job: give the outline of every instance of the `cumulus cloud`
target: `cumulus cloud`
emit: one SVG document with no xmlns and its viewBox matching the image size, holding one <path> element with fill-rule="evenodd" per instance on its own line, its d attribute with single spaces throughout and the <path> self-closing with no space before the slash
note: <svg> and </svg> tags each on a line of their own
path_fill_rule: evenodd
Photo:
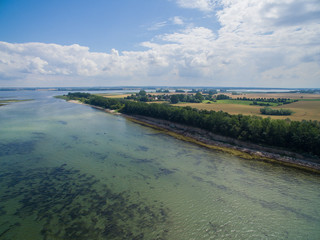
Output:
<svg viewBox="0 0 320 240">
<path fill-rule="evenodd" d="M 289 0 L 285 1 L 280 4 L 276 1 L 262 1 L 253 3 L 251 0 L 243 1 L 225 1 L 223 9 L 217 13 L 220 22 L 223 27 L 219 31 L 219 38 L 217 43 L 226 44 L 235 48 L 240 52 L 243 51 L 260 62 L 264 62 L 264 67 L 274 67 L 274 62 L 278 62 L 279 65 L 286 65 L 290 66 L 299 64 L 303 58 L 310 58 L 319 51 L 319 45 L 318 40 L 320 36 L 320 14 L 316 20 L 307 23 L 305 18 L 301 18 L 300 21 L 294 17 L 300 11 L 299 16 L 311 14 L 319 9 L 320 4 L 312 0 L 304 1 L 305 5 L 301 6 L 302 1 L 298 0 Z M 297 5 L 300 9 L 294 9 Z M 261 64 L 256 64 L 262 68 Z M 292 17 L 296 19 L 291 21 Z"/>
<path fill-rule="evenodd" d="M 33 43 L 15 44 L 0 42 L 0 76 L 1 80 L 24 79 L 71 79 L 87 79 L 86 85 L 196 85 L 219 86 L 254 86 L 277 87 L 319 87 L 320 71 L 320 17 L 318 13 L 320 6 L 317 0 L 288 0 L 279 2 L 274 0 L 257 1 L 249 0 L 220 0 L 221 9 L 215 13 L 222 27 L 217 31 L 203 27 L 190 27 L 171 33 L 156 36 L 151 40 L 140 44 L 147 49 L 143 51 L 124 51 L 120 53 L 114 48 L 109 52 L 93 52 L 87 47 L 76 45 L 64 46 L 55 44 Z M 211 6 L 212 1 L 181 1 L 181 6 L 200 6 L 200 2 L 204 6 Z M 178 24 L 182 23 L 178 17 L 174 21 Z"/>
<path fill-rule="evenodd" d="M 320 13 L 320 5 L 318 0 L 291 0 L 289 1 L 271 1 L 266 3 L 261 6 L 260 12 L 261 16 L 266 22 L 270 22 L 277 26 L 281 25 L 287 26 L 299 24 L 303 23 L 307 23 L 316 19 L 319 19 Z"/>
<path fill-rule="evenodd" d="M 320 4 L 313 0 L 302 1 L 298 0 L 277 1 L 223 0 L 221 4 L 222 8 L 216 14 L 221 26 L 216 36 L 209 28 L 192 28 L 176 33 L 159 36 L 159 45 L 148 43 L 149 47 L 165 53 L 169 47 L 175 53 L 172 57 L 177 60 L 170 64 L 175 66 L 180 76 L 197 77 L 210 85 L 246 86 L 250 85 L 261 86 L 295 87 L 308 86 L 319 87 L 320 51 L 320 45 L 318 39 L 320 39 L 320 14 L 317 14 Z M 168 43 L 164 45 L 161 40 Z"/>
</svg>

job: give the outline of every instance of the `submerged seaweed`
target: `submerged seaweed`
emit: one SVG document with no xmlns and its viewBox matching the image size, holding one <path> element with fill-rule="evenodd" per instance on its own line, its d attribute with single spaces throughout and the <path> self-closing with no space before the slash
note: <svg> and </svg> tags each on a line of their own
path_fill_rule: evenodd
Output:
<svg viewBox="0 0 320 240">
<path fill-rule="evenodd" d="M 160 168 L 159 168 L 157 173 L 155 174 L 155 178 L 157 179 L 162 176 L 165 176 L 170 175 L 176 172 L 177 171 L 179 170 L 175 168 L 174 169 Z"/>
<path fill-rule="evenodd" d="M 145 239 L 147 233 L 154 231 L 160 232 L 159 239 L 164 239 L 167 233 L 163 230 L 159 229 L 160 224 L 165 224 L 168 217 L 168 210 L 164 208 L 161 204 L 153 205 L 148 205 L 140 198 L 132 197 L 129 192 L 115 192 L 106 185 L 99 182 L 95 177 L 82 173 L 77 170 L 67 167 L 65 163 L 59 167 L 51 168 L 39 168 L 27 171 L 17 171 L 0 175 L 0 185 L 7 188 L 0 196 L 0 209 L 1 213 L 5 213 L 3 206 L 6 202 L 14 199 L 19 200 L 19 204 L 15 211 L 14 215 L 22 220 L 31 216 L 38 222 L 44 223 L 41 232 L 43 239 L 113 239 Z M 11 224 L 11 225 L 1 229 L 0 234 L 5 237 L 8 234 L 12 234 L 20 226 Z"/>
<path fill-rule="evenodd" d="M 137 151 L 141 151 L 146 152 L 150 149 L 149 148 L 145 146 L 141 146 L 141 145 L 137 147 L 136 150 Z"/>
<path fill-rule="evenodd" d="M 60 120 L 56 122 L 63 125 L 67 125 L 68 123 L 66 121 Z"/>
<path fill-rule="evenodd" d="M 34 150 L 36 142 L 35 140 L 31 140 L 29 141 L 15 141 L 7 143 L 0 143 L 0 157 L 3 156 L 13 155 L 18 154 L 26 154 L 30 153 Z"/>
</svg>

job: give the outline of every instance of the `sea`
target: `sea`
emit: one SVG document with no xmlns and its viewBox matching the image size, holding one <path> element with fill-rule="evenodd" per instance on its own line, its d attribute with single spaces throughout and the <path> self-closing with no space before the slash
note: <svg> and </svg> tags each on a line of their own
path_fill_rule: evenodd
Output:
<svg viewBox="0 0 320 240">
<path fill-rule="evenodd" d="M 98 110 L 88 106 L 66 102 L 53 96 L 68 93 L 53 91 L 0 91 L 0 100 L 11 99 L 29 99 L 29 101 L 11 103 L 0 107 L 0 240 L 58 240 L 141 239 L 203 240 L 212 239 L 310 239 L 320 239 L 320 174 L 268 162 L 244 159 L 177 139 L 163 132 L 134 123 L 120 115 L 115 115 Z"/>
</svg>

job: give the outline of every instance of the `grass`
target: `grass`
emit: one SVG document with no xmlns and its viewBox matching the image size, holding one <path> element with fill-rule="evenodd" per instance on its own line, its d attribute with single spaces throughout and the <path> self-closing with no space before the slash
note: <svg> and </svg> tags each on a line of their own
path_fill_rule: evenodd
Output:
<svg viewBox="0 0 320 240">
<path fill-rule="evenodd" d="M 320 99 L 299 99 L 299 101 L 320 101 Z"/>
<path fill-rule="evenodd" d="M 256 98 L 287 98 L 300 100 L 305 99 L 320 99 L 320 95 L 318 94 L 310 94 L 292 93 L 249 93 L 241 95 L 238 97 Z"/>
<path fill-rule="evenodd" d="M 128 96 L 131 96 L 131 94 L 95 94 L 101 96 L 108 98 L 124 98 Z"/>
<path fill-rule="evenodd" d="M 237 104 L 217 103 L 212 104 L 200 103 L 178 103 L 180 104 L 175 104 L 175 106 L 189 106 L 193 108 L 202 109 L 206 110 L 223 111 L 227 112 L 231 114 L 237 114 L 241 113 L 246 115 L 259 114 L 261 106 L 257 106 L 245 105 Z"/>
<path fill-rule="evenodd" d="M 209 110 L 229 112 L 227 113 L 232 114 L 254 115 L 264 117 L 269 117 L 273 119 L 285 119 L 289 118 L 296 121 L 307 120 L 315 120 L 320 121 L 320 94 L 311 94 L 289 93 L 260 93 L 262 94 L 256 93 L 248 94 L 237 96 L 237 97 L 258 98 L 287 98 L 300 100 L 297 102 L 278 106 L 276 103 L 271 103 L 271 107 L 275 109 L 285 108 L 290 110 L 294 112 L 291 116 L 278 116 L 262 115 L 260 112 L 260 108 L 263 108 L 263 106 L 251 105 L 252 101 L 244 101 L 233 99 L 219 100 L 210 104 L 206 103 L 193 103 L 175 104 L 181 106 L 189 106 L 193 108 Z"/>
<path fill-rule="evenodd" d="M 240 100 L 232 99 L 227 99 L 223 100 L 217 100 L 217 102 L 215 103 L 234 104 L 249 105 L 253 104 L 253 101 Z M 269 104 L 271 106 L 278 106 L 278 104 L 277 103 L 267 102 L 263 102 L 257 101 L 258 104 Z"/>
<path fill-rule="evenodd" d="M 210 104 L 202 103 L 193 103 L 175 104 L 175 106 L 189 106 L 193 108 L 218 111 L 222 111 L 227 112 L 230 114 L 234 114 L 253 115 L 264 117 L 269 117 L 273 119 L 285 119 L 289 118 L 292 120 L 300 121 L 303 120 L 315 120 L 320 121 L 320 101 L 300 101 L 285 105 L 274 107 L 275 109 L 279 109 L 284 107 L 294 112 L 291 116 L 270 116 L 260 114 L 260 109 L 262 106 L 245 105 L 241 104 L 219 103 Z"/>
<path fill-rule="evenodd" d="M 289 117 L 290 119 L 295 120 L 300 120 L 298 121 L 305 120 L 315 120 L 320 121 L 320 101 L 298 101 L 298 102 L 287 105 L 286 104 L 286 108 L 291 110 L 295 113 Z"/>
<path fill-rule="evenodd" d="M 62 99 L 66 100 L 69 98 L 67 96 L 63 95 L 57 95 L 59 96 L 54 96 L 54 98 Z"/>
</svg>

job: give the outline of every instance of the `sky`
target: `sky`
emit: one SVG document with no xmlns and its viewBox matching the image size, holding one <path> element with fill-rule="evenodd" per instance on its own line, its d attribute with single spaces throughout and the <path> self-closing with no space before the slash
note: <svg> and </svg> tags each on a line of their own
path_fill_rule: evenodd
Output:
<svg viewBox="0 0 320 240">
<path fill-rule="evenodd" d="M 320 0 L 314 0 L 92 0 L 57 0 L 53 1 L 33 0 L 0 0 L 0 87 L 40 87 L 141 86 L 182 86 L 304 88 L 320 88 Z"/>
</svg>

